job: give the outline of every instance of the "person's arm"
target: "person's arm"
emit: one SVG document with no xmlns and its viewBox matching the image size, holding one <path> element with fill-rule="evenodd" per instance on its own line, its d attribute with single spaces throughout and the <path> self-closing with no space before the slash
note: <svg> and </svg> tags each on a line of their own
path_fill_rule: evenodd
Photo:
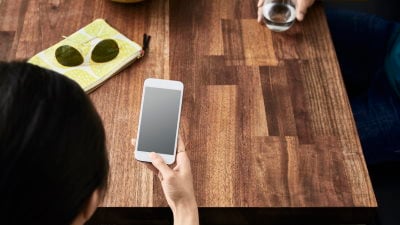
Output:
<svg viewBox="0 0 400 225">
<path fill-rule="evenodd" d="M 308 8 L 314 4 L 315 0 L 295 0 L 296 10 L 296 17 L 298 21 L 302 21 L 303 20 Z M 262 14 L 262 7 L 264 3 L 264 0 L 259 0 L 257 5 L 258 9 L 258 22 L 261 22 L 262 20 L 263 15 Z"/>
<path fill-rule="evenodd" d="M 174 225 L 198 225 L 199 223 L 198 209 L 197 206 L 196 202 L 193 202 L 193 203 L 186 205 L 181 205 L 181 206 L 177 208 L 176 213 L 174 213 Z"/>
<path fill-rule="evenodd" d="M 158 176 L 161 182 L 166 199 L 174 215 L 174 225 L 198 225 L 199 223 L 198 210 L 193 187 L 193 181 L 189 159 L 184 149 L 183 143 L 179 141 L 176 165 L 173 169 L 168 167 L 160 156 L 154 152 L 150 153 L 150 157 L 152 160 L 152 164 L 158 171 Z"/>
<path fill-rule="evenodd" d="M 147 163 L 146 165 L 157 175 L 161 182 L 162 188 L 168 204 L 173 212 L 174 221 L 174 225 L 199 225 L 199 219 L 197 203 L 195 197 L 193 185 L 193 181 L 190 163 L 190 161 L 185 151 L 185 146 L 180 136 L 178 142 L 178 147 L 176 165 L 174 168 L 170 168 L 159 155 L 153 152 L 148 154 L 152 160 L 151 164 Z M 136 140 L 132 140 L 132 144 L 135 144 Z"/>
</svg>

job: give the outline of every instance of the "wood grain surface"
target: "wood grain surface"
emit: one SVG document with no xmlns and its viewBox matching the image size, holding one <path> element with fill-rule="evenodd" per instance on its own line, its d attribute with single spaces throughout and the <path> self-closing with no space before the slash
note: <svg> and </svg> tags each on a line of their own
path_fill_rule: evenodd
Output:
<svg viewBox="0 0 400 225">
<path fill-rule="evenodd" d="M 102 207 L 163 207 L 167 206 L 158 180 L 145 165 L 134 160 L 130 139 L 136 136 L 142 88 L 144 80 L 149 77 L 180 80 L 185 86 L 181 131 L 186 141 L 188 154 L 191 159 L 197 200 L 200 207 L 252 207 L 275 208 L 334 207 L 368 209 L 377 207 L 345 89 L 323 9 L 319 3 L 310 9 L 305 20 L 283 33 L 274 33 L 256 22 L 256 1 L 202 0 L 191 1 L 177 0 L 153 0 L 135 4 L 119 4 L 108 1 L 72 0 L 0 0 L 0 60 L 25 59 L 61 40 L 61 36 L 70 34 L 97 18 L 104 18 L 114 27 L 133 40 L 141 43 L 143 32 L 152 35 L 150 48 L 145 57 L 112 78 L 90 95 L 102 117 L 107 134 L 107 142 L 111 167 L 110 185 Z"/>
</svg>

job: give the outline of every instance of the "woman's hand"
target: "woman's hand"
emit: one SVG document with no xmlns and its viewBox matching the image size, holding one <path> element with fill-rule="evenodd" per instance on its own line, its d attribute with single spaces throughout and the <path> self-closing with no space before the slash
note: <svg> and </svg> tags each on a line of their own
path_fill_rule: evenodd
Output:
<svg viewBox="0 0 400 225">
<path fill-rule="evenodd" d="M 298 21 L 302 21 L 303 20 L 308 8 L 314 4 L 315 0 L 295 0 L 296 10 L 296 17 Z M 258 9 L 258 22 L 262 22 L 263 15 L 262 11 L 262 7 L 264 3 L 264 0 L 259 0 L 257 5 Z"/>
<path fill-rule="evenodd" d="M 172 210 L 174 215 L 174 224 L 196 225 L 199 224 L 198 212 L 197 205 L 194 193 L 192 173 L 191 170 L 190 161 L 185 151 L 185 146 L 180 136 L 178 139 L 178 148 L 175 168 L 170 168 L 158 154 L 153 152 L 149 153 L 152 163 L 147 165 L 158 177 L 161 182 L 162 188 L 169 206 Z M 132 139 L 132 144 L 135 145 L 136 140 Z"/>
</svg>

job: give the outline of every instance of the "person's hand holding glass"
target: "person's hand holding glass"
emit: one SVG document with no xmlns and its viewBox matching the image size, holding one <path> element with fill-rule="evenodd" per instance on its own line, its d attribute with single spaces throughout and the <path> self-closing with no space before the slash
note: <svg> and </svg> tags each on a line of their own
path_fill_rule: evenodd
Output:
<svg viewBox="0 0 400 225">
<path fill-rule="evenodd" d="M 264 22 L 268 28 L 274 31 L 279 32 L 284 31 L 288 29 L 293 25 L 296 17 L 299 22 L 303 20 L 308 8 L 316 1 L 314 0 L 259 0 L 257 7 L 258 7 L 258 22 Z"/>
</svg>

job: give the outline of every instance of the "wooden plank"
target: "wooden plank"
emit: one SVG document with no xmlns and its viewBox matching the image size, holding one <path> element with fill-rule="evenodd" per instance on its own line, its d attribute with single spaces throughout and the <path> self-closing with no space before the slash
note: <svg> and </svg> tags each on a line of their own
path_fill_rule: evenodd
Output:
<svg viewBox="0 0 400 225">
<path fill-rule="evenodd" d="M 304 24 L 296 21 L 294 25 L 288 30 L 284 32 L 278 33 L 274 33 L 272 36 L 274 47 L 275 53 L 279 60 L 288 59 L 298 59 L 304 55 L 303 51 L 309 48 L 304 40 L 305 36 L 308 35 L 304 32 L 309 32 L 304 29 Z"/>
<path fill-rule="evenodd" d="M 272 36 L 272 32 L 266 29 L 253 19 L 240 19 L 242 31 L 241 33 L 243 40 L 243 44 L 245 60 L 245 66 L 278 66 L 278 61 L 273 47 Z"/>
<path fill-rule="evenodd" d="M 238 98 L 238 108 L 239 112 L 247 112 L 245 113 L 241 113 L 241 118 L 236 118 L 240 122 L 240 126 L 238 126 L 239 132 L 237 133 L 243 133 L 242 138 L 256 137 L 260 137 L 269 136 L 267 119 L 266 115 L 264 99 L 261 80 L 260 75 L 260 71 L 258 67 L 236 67 L 238 75 L 238 79 L 240 98 Z"/>
<path fill-rule="evenodd" d="M 226 60 L 225 64 L 228 66 L 244 66 L 245 64 L 244 48 L 243 43 L 243 39 L 241 35 L 242 31 L 240 20 L 234 20 L 222 19 L 222 28 L 224 48 L 224 55 Z"/>
<path fill-rule="evenodd" d="M 231 66 L 239 65 L 254 66 L 260 66 L 264 65 L 277 66 L 278 62 L 274 52 L 271 31 L 267 30 L 253 19 L 246 19 L 242 20 L 222 19 L 222 31 L 224 47 L 224 53 L 226 61 L 226 65 Z"/>
<path fill-rule="evenodd" d="M 0 31 L 0 60 L 5 61 L 8 59 L 8 55 L 12 46 L 12 43 L 14 39 L 15 33 L 16 32 L 10 31 Z"/>
<path fill-rule="evenodd" d="M 2 19 L 0 21 L 0 30 L 3 31 L 16 31 L 21 24 L 25 17 L 25 13 L 27 4 L 27 1 L 22 0 L 18 0 L 12 1 L 1 0 L 0 3 L 0 15 L 2 15 Z"/>
<path fill-rule="evenodd" d="M 312 145 L 309 144 L 301 145 L 296 137 L 262 137 L 253 139 L 252 144 L 252 153 L 250 156 L 252 161 L 257 163 L 251 164 L 250 176 L 252 180 L 256 180 L 259 182 L 254 182 L 248 181 L 248 195 L 253 206 L 261 206 L 265 205 L 271 207 L 278 205 L 285 207 L 296 207 L 309 206 L 313 207 L 350 205 L 354 204 L 351 197 L 351 193 L 343 190 L 348 190 L 349 186 L 348 180 L 336 174 L 345 172 L 335 170 L 338 168 L 344 169 L 344 165 L 343 156 L 339 150 L 336 138 L 332 137 L 321 137 Z M 276 174 L 286 174 L 286 176 L 279 176 Z M 326 193 L 337 193 L 328 196 Z"/>
<path fill-rule="evenodd" d="M 291 93 L 296 94 L 298 93 L 293 93 L 294 90 L 289 88 L 287 78 L 293 75 L 287 72 L 287 65 L 277 67 L 262 67 L 260 71 L 261 83 L 263 90 L 264 101 L 265 109 L 267 117 L 268 125 L 268 131 L 271 136 L 297 136 L 296 123 L 295 121 L 293 105 L 292 104 Z"/>
<path fill-rule="evenodd" d="M 201 140 L 203 147 L 203 154 L 199 157 L 193 170 L 196 181 L 197 199 L 199 206 L 209 207 L 222 206 L 228 207 L 235 204 L 235 177 L 237 173 L 237 168 L 238 162 L 235 162 L 235 154 L 237 149 L 236 142 L 232 137 L 236 137 L 237 100 L 237 86 L 233 85 L 220 85 L 216 86 L 206 86 L 203 94 L 200 100 L 201 104 L 199 123 L 199 128 L 198 132 L 201 133 Z"/>
</svg>

